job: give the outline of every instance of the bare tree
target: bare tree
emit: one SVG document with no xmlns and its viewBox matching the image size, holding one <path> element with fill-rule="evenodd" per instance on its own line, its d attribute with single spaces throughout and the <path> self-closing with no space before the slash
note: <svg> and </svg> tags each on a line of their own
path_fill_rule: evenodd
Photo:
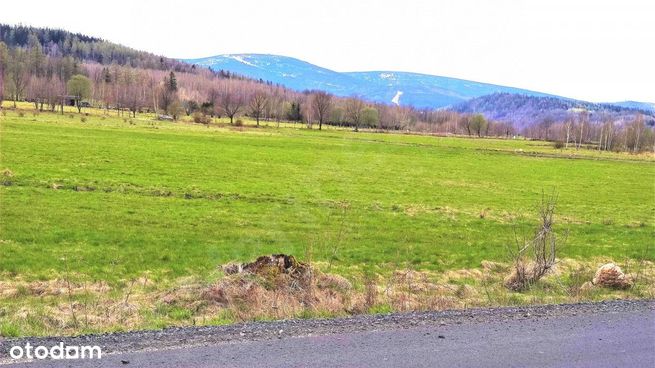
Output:
<svg viewBox="0 0 655 368">
<path fill-rule="evenodd" d="M 254 94 L 254 96 L 250 99 L 249 108 L 252 115 L 256 119 L 257 127 L 259 127 L 260 123 L 260 118 L 264 113 L 269 103 L 268 96 L 264 93 L 260 91 Z"/>
<path fill-rule="evenodd" d="M 635 120 L 632 124 L 634 128 L 635 134 L 635 138 L 633 146 L 633 153 L 637 153 L 639 151 L 640 145 L 641 135 L 645 128 L 643 116 L 641 114 L 637 114 Z"/>
<path fill-rule="evenodd" d="M 329 118 L 331 112 L 332 104 L 332 96 L 327 93 L 322 91 L 318 91 L 312 95 L 311 103 L 313 107 L 315 113 L 319 122 L 319 130 L 322 130 L 322 125 L 325 120 Z"/>
<path fill-rule="evenodd" d="M 587 111 L 585 110 L 586 111 L 581 111 L 579 115 L 579 123 L 580 127 L 578 143 L 576 147 L 576 149 L 580 149 L 582 142 L 583 144 L 584 129 L 589 120 L 589 115 Z"/>
<path fill-rule="evenodd" d="M 4 68 L 0 59 L 0 110 L 2 107 L 2 102 L 4 99 Z"/>
<path fill-rule="evenodd" d="M 24 49 L 16 48 L 8 65 L 9 85 L 9 90 L 15 108 L 18 100 L 23 96 L 29 77 L 27 67 L 27 59 Z"/>
<path fill-rule="evenodd" d="M 4 42 L 0 41 L 0 109 L 4 98 L 4 76 L 7 65 L 8 59 L 8 48 Z"/>
<path fill-rule="evenodd" d="M 566 133 L 565 148 L 569 149 L 568 148 L 568 147 L 570 139 L 570 135 L 573 122 L 572 119 L 567 119 L 566 124 L 565 122 Z"/>
<path fill-rule="evenodd" d="M 136 113 L 140 110 L 140 108 L 146 104 L 146 93 L 143 86 L 145 85 L 144 76 L 138 72 L 133 73 L 129 73 L 126 77 L 125 94 L 125 104 L 131 112 L 133 117 L 136 117 Z"/>
<path fill-rule="evenodd" d="M 243 107 L 244 103 L 243 96 L 239 93 L 235 93 L 225 89 L 220 95 L 217 104 L 223 113 L 230 118 L 230 124 L 233 124 L 233 120 L 235 116 L 240 113 Z"/>
<path fill-rule="evenodd" d="M 460 115 L 457 122 L 459 126 L 464 128 L 469 136 L 471 136 L 471 126 L 470 122 L 471 120 L 471 116 L 467 114 L 464 114 Z"/>
<path fill-rule="evenodd" d="M 364 108 L 364 103 L 360 98 L 351 97 L 346 102 L 346 116 L 349 121 L 354 125 L 354 131 L 357 132 L 361 121 Z"/>
<path fill-rule="evenodd" d="M 515 228 L 515 249 L 508 247 L 509 253 L 513 261 L 513 272 L 505 280 L 505 286 L 510 289 L 516 291 L 521 291 L 527 289 L 549 272 L 556 263 L 556 253 L 559 241 L 557 234 L 553 231 L 554 215 L 557 199 L 557 195 L 554 191 L 549 197 L 542 192 L 541 202 L 538 209 L 539 218 L 540 222 L 531 239 L 521 238 Z"/>
</svg>

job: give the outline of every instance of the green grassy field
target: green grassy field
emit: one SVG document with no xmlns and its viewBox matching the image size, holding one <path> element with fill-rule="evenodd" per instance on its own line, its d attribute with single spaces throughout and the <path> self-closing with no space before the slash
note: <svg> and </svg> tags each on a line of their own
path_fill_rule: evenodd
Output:
<svg viewBox="0 0 655 368">
<path fill-rule="evenodd" d="M 347 276 L 366 270 L 385 273 L 400 262 L 409 263 L 413 269 L 435 271 L 479 268 L 481 260 L 506 261 L 506 246 L 513 241 L 513 218 L 518 215 L 521 223 L 535 223 L 534 209 L 543 191 L 558 193 L 557 230 L 570 232 L 560 257 L 579 259 L 600 258 L 610 260 L 640 259 L 655 260 L 653 243 L 655 226 L 655 166 L 652 155 L 635 156 L 591 151 L 560 151 L 545 142 L 390 134 L 330 129 L 321 131 L 297 128 L 202 126 L 185 123 L 156 122 L 141 116 L 130 123 L 119 117 L 91 115 L 83 123 L 78 116 L 8 112 L 0 118 L 0 170 L 5 170 L 0 188 L 0 280 L 51 280 L 72 273 L 94 281 L 103 280 L 119 290 L 130 280 L 145 275 L 159 283 L 191 276 L 208 280 L 215 276 L 217 266 L 232 260 L 249 260 L 261 254 L 288 253 L 302 257 L 310 250 L 314 261 L 333 264 L 333 270 Z"/>
</svg>

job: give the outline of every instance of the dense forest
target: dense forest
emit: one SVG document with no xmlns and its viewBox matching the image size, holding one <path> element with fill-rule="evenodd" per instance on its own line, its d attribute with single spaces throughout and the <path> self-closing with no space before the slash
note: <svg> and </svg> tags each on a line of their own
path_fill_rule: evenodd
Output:
<svg viewBox="0 0 655 368">
<path fill-rule="evenodd" d="M 80 34 L 71 33 L 64 30 L 21 26 L 12 26 L 0 24 L 0 41 L 4 42 L 8 47 L 27 47 L 31 49 L 38 43 L 44 55 L 55 57 L 71 57 L 78 60 L 103 64 L 116 64 L 138 68 L 181 71 L 191 71 L 192 66 L 176 60 L 162 57 L 96 38 Z"/>
<path fill-rule="evenodd" d="M 565 146 L 586 147 L 602 150 L 652 151 L 655 147 L 653 130 L 649 118 L 637 111 L 628 119 L 610 112 L 598 118 L 586 108 L 562 107 L 563 114 L 542 119 L 542 123 L 522 126 L 508 116 L 484 115 L 466 110 L 431 110 L 369 102 L 357 97 L 342 98 L 320 91 L 295 91 L 266 81 L 250 79 L 221 70 L 215 71 L 127 47 L 96 38 L 59 30 L 0 24 L 0 100 L 29 101 L 39 110 L 62 111 L 65 104 L 75 104 L 81 112 L 85 106 L 101 107 L 108 113 L 137 115 L 146 112 L 176 119 L 183 115 L 193 116 L 195 122 L 209 125 L 214 117 L 228 117 L 231 123 L 237 123 L 239 117 L 245 115 L 256 120 L 293 121 L 321 128 L 325 124 L 382 130 L 398 130 L 440 134 L 511 137 L 522 134 L 528 137 L 555 141 Z M 516 103 L 516 96 L 500 96 L 508 103 Z M 520 116 L 520 106 L 513 106 L 516 116 Z M 484 104 L 486 110 L 495 108 Z"/>
</svg>

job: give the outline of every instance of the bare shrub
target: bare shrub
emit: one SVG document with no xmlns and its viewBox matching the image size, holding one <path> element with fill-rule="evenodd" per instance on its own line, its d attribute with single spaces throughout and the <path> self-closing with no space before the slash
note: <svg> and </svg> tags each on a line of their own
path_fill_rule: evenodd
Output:
<svg viewBox="0 0 655 368">
<path fill-rule="evenodd" d="M 200 112 L 194 112 L 192 116 L 194 123 L 207 125 L 208 127 L 211 122 L 211 117 L 204 114 Z"/>
<path fill-rule="evenodd" d="M 83 115 L 80 119 L 80 120 L 82 123 L 86 123 L 87 122 L 87 118 L 84 116 Z"/>
<path fill-rule="evenodd" d="M 557 195 L 554 193 L 547 197 L 543 192 L 538 210 L 540 222 L 531 239 L 522 239 L 519 237 L 515 226 L 515 248 L 507 247 L 513 264 L 513 269 L 511 274 L 505 278 L 504 284 L 508 289 L 516 291 L 521 291 L 529 289 L 531 285 L 537 282 L 555 266 L 556 262 L 556 253 L 558 245 L 558 239 L 557 234 L 553 231 L 554 215 L 557 199 Z"/>
<path fill-rule="evenodd" d="M 240 127 L 244 125 L 244 124 L 243 120 L 239 119 L 237 119 L 234 124 L 235 126 Z"/>
<path fill-rule="evenodd" d="M 25 114 L 23 111 L 19 111 L 18 114 L 18 116 L 22 118 L 23 116 L 24 118 Z"/>
</svg>

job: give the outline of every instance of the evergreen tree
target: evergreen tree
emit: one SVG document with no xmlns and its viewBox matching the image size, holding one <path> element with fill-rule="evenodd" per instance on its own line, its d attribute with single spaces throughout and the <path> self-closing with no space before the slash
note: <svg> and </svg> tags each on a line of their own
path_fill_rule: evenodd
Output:
<svg viewBox="0 0 655 368">
<path fill-rule="evenodd" d="M 167 87 L 170 92 L 177 92 L 177 82 L 175 74 L 171 71 L 167 82 Z"/>
</svg>

